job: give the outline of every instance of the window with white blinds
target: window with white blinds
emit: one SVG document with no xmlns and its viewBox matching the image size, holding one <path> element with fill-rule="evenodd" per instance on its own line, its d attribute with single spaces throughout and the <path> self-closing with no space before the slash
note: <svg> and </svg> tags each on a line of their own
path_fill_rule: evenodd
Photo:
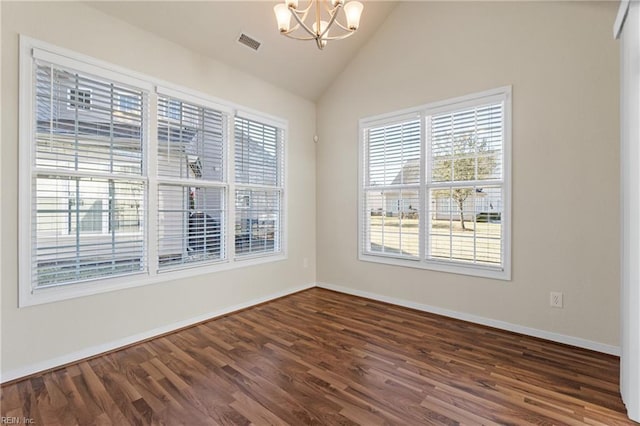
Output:
<svg viewBox="0 0 640 426">
<path fill-rule="evenodd" d="M 379 125 L 373 125 L 365 130 L 365 139 L 367 155 L 364 194 L 366 230 L 363 234 L 365 250 L 369 252 L 409 258 L 419 258 L 419 248 L 420 184 L 421 124 L 419 115 L 414 115 L 397 122 L 386 122 Z"/>
<path fill-rule="evenodd" d="M 502 249 L 503 235 L 503 196 L 502 185 L 503 169 L 502 165 L 504 138 L 504 102 L 493 102 L 428 116 L 430 165 L 427 169 L 428 176 L 427 185 L 430 203 L 434 211 L 429 217 L 427 254 L 429 258 L 463 262 L 500 267 L 503 262 Z"/>
<path fill-rule="evenodd" d="M 360 201 L 360 259 L 505 279 L 510 279 L 509 227 L 510 125 L 510 87 L 425 106 L 407 112 L 361 120 L 362 149 Z"/>
<path fill-rule="evenodd" d="M 20 36 L 20 67 L 19 306 L 27 306 L 273 261 L 285 259 L 284 168 L 285 121 L 256 112 L 238 111 L 237 106 L 51 45 Z"/>
<path fill-rule="evenodd" d="M 144 235 L 146 181 L 143 168 L 144 127 L 145 123 L 144 91 L 121 83 L 43 61 L 35 60 L 33 118 L 33 162 L 30 167 L 32 183 L 31 278 L 35 289 L 145 271 L 147 262 Z M 127 96 L 131 101 L 129 111 L 118 110 L 115 106 L 119 96 Z"/>
<path fill-rule="evenodd" d="M 283 229 L 284 163 L 283 146 L 284 130 L 277 126 L 237 116 L 235 122 L 235 252 L 237 257 L 278 253 L 282 252 Z"/>
<path fill-rule="evenodd" d="M 227 114 L 204 106 L 160 94 L 158 98 L 158 154 L 157 158 L 159 182 L 158 191 L 158 240 L 159 270 L 165 270 L 184 265 L 218 261 L 226 258 L 225 247 L 225 210 L 228 188 L 226 182 L 226 139 Z"/>
</svg>

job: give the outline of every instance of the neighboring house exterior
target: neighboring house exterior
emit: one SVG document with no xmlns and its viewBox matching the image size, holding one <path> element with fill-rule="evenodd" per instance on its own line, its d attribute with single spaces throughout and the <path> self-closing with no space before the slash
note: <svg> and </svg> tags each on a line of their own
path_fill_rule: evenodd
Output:
<svg viewBox="0 0 640 426">
<path fill-rule="evenodd" d="M 402 191 L 382 191 L 379 199 L 369 203 L 372 213 L 378 215 L 383 213 L 387 216 L 400 216 L 410 218 L 419 213 L 418 201 L 419 197 L 418 190 L 403 189 Z M 479 220 L 486 220 L 487 217 L 498 218 L 502 209 L 500 192 L 496 192 L 483 188 L 475 188 L 474 192 L 467 197 L 463 204 L 464 220 L 473 221 L 475 217 Z M 432 220 L 447 220 L 460 221 L 459 204 L 444 191 L 434 192 L 430 198 L 432 216 Z M 418 160 L 413 160 L 405 163 L 394 179 L 391 185 L 399 185 L 408 182 L 420 182 L 420 164 Z"/>
<path fill-rule="evenodd" d="M 67 253 L 78 251 L 93 258 L 96 263 L 108 258 L 106 245 L 116 232 L 120 242 L 128 242 L 132 248 L 129 255 L 141 262 L 137 248 L 143 239 L 141 224 L 144 219 L 143 204 L 143 188 L 139 182 L 126 182 L 105 178 L 81 177 L 82 172 L 118 173 L 139 174 L 142 169 L 140 121 L 134 110 L 142 102 L 132 93 L 107 86 L 92 85 L 77 78 L 74 74 L 42 67 L 38 71 L 38 81 L 36 95 L 38 99 L 37 122 L 34 129 L 37 142 L 35 157 L 38 168 L 65 171 L 80 176 L 72 177 L 41 173 L 33 183 L 37 209 L 34 229 L 40 263 L 57 262 Z M 112 102 L 116 102 L 115 112 L 111 114 Z M 103 144 L 105 139 L 111 140 L 109 145 Z M 107 98 L 111 100 L 109 104 L 104 103 Z"/>
</svg>

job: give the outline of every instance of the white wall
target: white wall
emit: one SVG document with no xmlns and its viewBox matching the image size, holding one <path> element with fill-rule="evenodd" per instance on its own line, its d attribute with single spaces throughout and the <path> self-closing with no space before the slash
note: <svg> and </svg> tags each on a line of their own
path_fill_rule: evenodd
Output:
<svg viewBox="0 0 640 426">
<path fill-rule="evenodd" d="M 421 306 L 471 319 L 488 319 L 491 323 L 615 353 L 619 344 L 619 132 L 618 128 L 619 58 L 617 42 L 610 36 L 617 5 L 611 2 L 407 2 L 400 3 L 318 103 L 317 201 L 318 235 L 318 281 L 351 291 Z M 501 281 L 363 262 L 357 259 L 358 119 L 494 88 L 513 85 L 513 280 Z M 564 292 L 564 309 L 549 306 L 549 291 Z"/>
<path fill-rule="evenodd" d="M 176 45 L 114 19 L 88 6 L 75 2 L 35 3 L 1 2 L 2 16 L 2 115 L 1 177 L 2 187 L 1 307 L 2 333 L 1 372 L 3 381 L 101 350 L 109 349 L 112 343 L 121 343 L 198 318 L 290 291 L 315 282 L 315 147 L 312 140 L 315 130 L 315 108 L 314 104 L 222 64 L 190 52 Z M 17 308 L 18 240 L 18 37 L 19 33 L 219 98 L 289 120 L 288 159 L 288 260 L 165 283 L 20 309 Z M 309 259 L 309 266 L 304 269 L 303 258 Z"/>
<path fill-rule="evenodd" d="M 621 50 L 621 134 L 622 234 L 622 294 L 621 301 L 622 305 L 621 372 L 620 380 L 622 397 L 627 407 L 630 418 L 640 422 L 640 244 L 640 89 L 640 3 L 631 1 L 620 38 Z"/>
</svg>

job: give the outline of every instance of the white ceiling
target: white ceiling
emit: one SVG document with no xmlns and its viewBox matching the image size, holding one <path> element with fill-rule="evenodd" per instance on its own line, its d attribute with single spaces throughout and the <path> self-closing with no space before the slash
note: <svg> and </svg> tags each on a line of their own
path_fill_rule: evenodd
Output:
<svg viewBox="0 0 640 426">
<path fill-rule="evenodd" d="M 369 1 L 365 3 L 359 31 L 348 39 L 330 42 L 323 51 L 318 50 L 313 41 L 298 41 L 279 35 L 272 7 L 279 1 L 237 1 L 111 1 L 89 2 L 88 4 L 108 14 L 205 56 L 215 59 L 310 100 L 317 100 L 330 84 L 342 71 L 350 60 L 375 32 L 390 13 L 396 3 L 392 1 Z M 257 52 L 237 42 L 238 37 L 243 32 L 262 43 Z M 305 0 L 301 0 L 301 5 L 307 4 Z"/>
</svg>

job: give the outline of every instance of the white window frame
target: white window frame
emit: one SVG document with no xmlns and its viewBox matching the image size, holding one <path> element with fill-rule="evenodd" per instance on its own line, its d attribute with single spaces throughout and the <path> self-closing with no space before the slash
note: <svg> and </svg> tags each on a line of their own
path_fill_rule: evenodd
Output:
<svg viewBox="0 0 640 426">
<path fill-rule="evenodd" d="M 358 211 L 358 259 L 363 261 L 438 271 L 494 279 L 511 280 L 511 155 L 512 89 L 510 85 L 499 88 L 427 104 L 390 113 L 364 118 L 359 121 L 359 145 L 358 186 L 359 190 Z M 427 123 L 427 117 L 436 114 L 456 111 L 494 102 L 503 102 L 503 123 L 502 180 L 494 181 L 502 187 L 503 210 L 501 219 L 502 225 L 502 263 L 500 267 L 448 260 L 429 259 L 426 254 L 428 243 L 427 227 L 430 215 L 429 196 L 428 192 L 431 183 L 427 181 L 427 168 L 429 164 L 429 145 Z M 366 130 L 374 126 L 388 125 L 410 119 L 418 114 L 421 118 L 421 129 L 420 188 L 419 255 L 417 259 L 382 253 L 374 253 L 366 250 L 369 236 L 365 197 L 367 190 L 367 149 Z"/>
<path fill-rule="evenodd" d="M 157 255 L 153 257 L 152 268 L 160 274 L 167 274 L 182 269 L 205 267 L 209 264 L 221 264 L 228 261 L 229 239 L 226 223 L 229 219 L 228 215 L 230 198 L 229 191 L 229 179 L 231 166 L 229 152 L 229 146 L 233 143 L 232 132 L 234 110 L 228 106 L 183 90 L 162 86 L 157 86 L 155 95 L 169 98 L 168 106 L 175 105 L 179 103 L 182 117 L 182 105 L 185 103 L 217 111 L 223 114 L 223 139 L 226 144 L 223 148 L 224 152 L 223 167 L 224 171 L 221 182 L 215 182 L 204 180 L 169 177 L 161 176 L 155 171 L 154 175 L 158 176 L 153 183 L 156 198 L 158 194 L 158 185 L 174 185 L 182 187 L 196 187 L 216 189 L 222 190 L 223 198 L 225 229 L 221 231 L 220 237 L 224 244 L 220 249 L 222 258 L 201 263 L 196 262 L 173 266 L 161 271 L 158 263 L 159 259 Z M 165 120 L 169 122 L 179 121 L 168 115 L 158 114 L 163 115 Z M 157 154 L 158 144 L 154 145 Z M 156 130 L 158 124 L 156 119 Z"/>
<path fill-rule="evenodd" d="M 18 307 L 24 307 L 180 279 L 232 269 L 279 261 L 287 260 L 287 176 L 288 124 L 285 120 L 161 80 L 28 37 L 20 35 L 19 112 L 19 287 Z M 34 55 L 53 64 L 136 87 L 146 92 L 144 109 L 148 119 L 144 122 L 146 138 L 143 145 L 143 177 L 146 187 L 146 207 L 144 211 L 146 258 L 147 270 L 117 277 L 92 280 L 36 289 L 31 281 L 32 243 L 32 188 L 33 162 L 35 151 L 33 122 L 34 118 L 35 95 L 33 82 L 35 70 Z M 226 212 L 225 258 L 213 264 L 209 263 L 159 272 L 158 267 L 157 222 L 158 186 L 163 180 L 157 176 L 158 118 L 157 99 L 159 93 L 212 108 L 225 113 L 229 122 L 226 127 Z M 231 196 L 235 193 L 233 119 L 237 115 L 253 117 L 258 121 L 275 124 L 284 130 L 284 177 L 281 251 L 276 253 L 236 260 L 234 254 L 234 241 L 235 211 Z"/>
<path fill-rule="evenodd" d="M 279 132 L 284 133 L 280 142 L 283 146 L 278 147 L 283 157 L 280 166 L 282 167 L 279 185 L 275 186 L 266 186 L 251 184 L 243 184 L 236 182 L 235 175 L 235 166 L 233 170 L 234 173 L 230 182 L 229 205 L 234 209 L 233 222 L 229 224 L 232 229 L 233 243 L 230 247 L 231 251 L 230 253 L 236 262 L 250 262 L 256 259 L 267 257 L 275 257 L 286 256 L 287 234 L 287 187 L 288 168 L 287 165 L 287 147 L 288 127 L 287 122 L 276 117 L 270 116 L 246 109 L 237 111 L 236 117 L 240 119 L 244 119 L 271 126 L 277 128 Z M 281 202 L 279 226 L 280 231 L 277 237 L 277 242 L 279 250 L 272 252 L 262 252 L 247 254 L 237 255 L 235 251 L 235 219 L 236 215 L 235 208 L 235 194 L 237 189 L 258 190 L 262 189 L 272 191 L 278 191 L 281 195 L 280 202 Z M 229 155 L 233 155 L 235 165 L 235 141 L 234 139 Z M 235 123 L 234 121 L 233 132 L 235 138 Z"/>
</svg>

